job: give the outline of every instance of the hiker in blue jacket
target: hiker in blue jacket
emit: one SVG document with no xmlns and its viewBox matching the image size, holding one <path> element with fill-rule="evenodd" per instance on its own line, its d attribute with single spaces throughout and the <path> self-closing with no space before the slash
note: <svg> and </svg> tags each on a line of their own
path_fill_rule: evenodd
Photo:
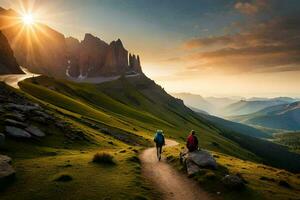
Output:
<svg viewBox="0 0 300 200">
<path fill-rule="evenodd" d="M 165 138 L 162 130 L 157 130 L 157 131 L 154 137 L 154 142 L 156 143 L 157 157 L 159 161 L 161 160 L 162 146 L 165 145 Z"/>
</svg>

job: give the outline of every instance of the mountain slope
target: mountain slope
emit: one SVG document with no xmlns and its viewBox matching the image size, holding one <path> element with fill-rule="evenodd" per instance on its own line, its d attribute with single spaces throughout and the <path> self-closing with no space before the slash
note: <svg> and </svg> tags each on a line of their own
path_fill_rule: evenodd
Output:
<svg viewBox="0 0 300 200">
<path fill-rule="evenodd" d="M 163 129 L 167 137 L 176 139 L 184 143 L 188 132 L 192 129 L 196 130 L 199 134 L 201 147 L 211 150 L 227 154 L 235 157 L 258 162 L 261 160 L 274 166 L 291 170 L 296 171 L 300 169 L 300 160 L 297 154 L 291 153 L 286 149 L 276 144 L 253 137 L 247 136 L 220 126 L 200 116 L 185 106 L 182 101 L 176 99 L 169 95 L 159 86 L 153 81 L 143 75 L 139 76 L 127 78 L 123 77 L 117 80 L 96 85 L 92 84 L 83 84 L 43 77 L 38 77 L 26 80 L 20 83 L 21 89 L 37 98 L 74 113 L 78 113 L 83 118 L 87 118 L 101 124 L 131 132 L 135 130 L 137 134 L 151 138 L 156 129 Z M 65 103 L 65 100 L 72 101 L 72 106 Z M 278 159 L 276 155 L 282 155 Z"/>
<path fill-rule="evenodd" d="M 201 133 L 201 138 L 200 142 L 203 147 L 218 151 L 244 159 L 259 160 L 256 156 L 252 154 L 248 151 L 239 147 L 239 145 L 222 136 L 215 131 L 215 127 L 188 108 L 180 101 L 167 94 L 163 89 L 142 74 L 141 76 L 128 78 L 121 78 L 117 80 L 100 84 L 89 84 L 77 83 L 44 77 L 38 77 L 26 80 L 19 84 L 22 90 L 39 99 L 82 116 L 110 126 L 120 128 L 126 131 L 136 130 L 138 134 L 146 134 L 151 137 L 157 129 L 163 129 L 167 137 L 179 139 L 180 141 L 184 142 L 190 130 L 194 129 Z M 213 142 L 220 144 L 219 146 L 214 146 Z"/>
<path fill-rule="evenodd" d="M 259 138 L 270 138 L 271 136 L 269 134 L 249 126 L 239 123 L 234 122 L 220 118 L 215 116 L 204 114 L 199 113 L 201 116 L 220 128 L 228 131 L 232 131 L 246 135 Z"/>
<path fill-rule="evenodd" d="M 3 74 L 22 74 L 24 73 L 20 68 L 14 56 L 14 54 L 6 38 L 2 33 L 0 30 L 0 75 Z"/>
<path fill-rule="evenodd" d="M 172 93 L 171 95 L 177 98 L 182 99 L 187 106 L 190 106 L 207 112 L 210 113 L 214 112 L 214 106 L 203 98 L 202 96 L 188 93 Z"/>
<path fill-rule="evenodd" d="M 269 128 L 279 129 L 292 130 L 300 130 L 300 102 L 294 102 L 294 103 L 278 105 L 269 107 L 252 114 L 241 116 L 236 116 L 231 118 L 232 120 L 240 122 L 247 124 L 249 124 L 261 126 Z"/>
</svg>

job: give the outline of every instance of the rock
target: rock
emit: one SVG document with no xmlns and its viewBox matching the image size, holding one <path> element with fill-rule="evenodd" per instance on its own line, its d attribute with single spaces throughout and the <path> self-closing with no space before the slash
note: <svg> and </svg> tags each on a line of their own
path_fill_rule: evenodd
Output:
<svg viewBox="0 0 300 200">
<path fill-rule="evenodd" d="M 8 113 L 4 115 L 4 118 L 8 119 L 12 119 L 17 121 L 24 122 L 25 120 L 25 116 L 23 114 L 16 112 L 12 113 Z"/>
<path fill-rule="evenodd" d="M 201 170 L 199 166 L 194 163 L 194 162 L 190 160 L 186 160 L 186 167 L 188 175 L 191 175 L 196 173 L 200 171 Z"/>
<path fill-rule="evenodd" d="M 14 177 L 16 172 L 10 164 L 11 162 L 11 158 L 7 156 L 3 155 L 0 155 L 0 185 L 6 184 L 9 181 Z"/>
<path fill-rule="evenodd" d="M 25 130 L 32 135 L 38 137 L 44 137 L 47 135 L 38 128 L 34 126 L 30 126 L 25 129 Z"/>
<path fill-rule="evenodd" d="M 208 152 L 203 150 L 199 150 L 201 151 L 188 152 L 188 153 L 184 155 L 184 159 L 186 163 L 187 160 L 189 160 L 193 162 L 199 167 L 205 168 L 209 168 L 216 169 L 217 167 L 217 163 L 213 156 Z"/>
<path fill-rule="evenodd" d="M 245 184 L 244 186 L 244 181 L 239 176 L 235 175 L 226 175 L 222 180 L 222 182 L 226 187 L 230 189 L 239 190 L 243 188 L 244 188 Z"/>
<path fill-rule="evenodd" d="M 17 127 L 22 128 L 24 128 L 28 126 L 27 124 L 20 122 L 19 122 L 15 120 L 9 119 L 4 120 L 4 122 L 6 123 L 4 124 Z"/>
<path fill-rule="evenodd" d="M 35 117 L 30 117 L 30 121 L 31 120 L 35 122 L 37 122 L 43 124 L 47 124 L 47 120 L 45 118 L 38 116 L 33 116 Z"/>
<path fill-rule="evenodd" d="M 2 133 L 0 133 L 0 147 L 4 145 L 5 141 L 5 135 Z"/>
<path fill-rule="evenodd" d="M 5 128 L 7 135 L 15 138 L 31 138 L 31 135 L 26 131 L 22 129 L 15 127 L 10 126 L 6 126 Z"/>
<path fill-rule="evenodd" d="M 141 69 L 140 59 L 138 55 L 137 56 L 133 54 L 131 54 L 133 55 L 129 54 L 129 70 L 133 71 L 137 73 L 142 73 L 142 67 Z"/>
<path fill-rule="evenodd" d="M 31 112 L 31 111 L 40 109 L 40 107 L 36 105 L 23 105 L 11 103 L 8 104 L 4 106 L 4 107 L 9 110 L 16 110 L 27 113 L 27 112 Z"/>
<path fill-rule="evenodd" d="M 44 112 L 39 110 L 35 110 L 33 113 L 34 115 L 44 118 L 46 120 L 53 120 L 53 117 L 49 115 Z"/>
<path fill-rule="evenodd" d="M 102 70 L 102 74 L 113 75 L 120 75 L 125 73 L 128 69 L 128 52 L 124 47 L 121 40 L 119 39 L 116 41 L 112 41 L 109 45 L 106 56 L 105 64 Z"/>
<path fill-rule="evenodd" d="M 12 160 L 11 158 L 5 155 L 1 155 L 0 153 L 0 162 L 5 162 L 11 164 Z"/>
</svg>

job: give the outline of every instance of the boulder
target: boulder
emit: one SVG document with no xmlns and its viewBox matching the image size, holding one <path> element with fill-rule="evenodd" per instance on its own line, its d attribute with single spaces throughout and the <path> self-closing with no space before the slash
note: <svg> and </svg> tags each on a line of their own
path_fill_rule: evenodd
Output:
<svg viewBox="0 0 300 200">
<path fill-rule="evenodd" d="M 43 117 L 39 116 L 33 116 L 35 117 L 30 117 L 30 121 L 31 120 L 35 122 L 37 122 L 43 124 L 47 124 L 47 120 Z"/>
<path fill-rule="evenodd" d="M 38 128 L 34 126 L 30 126 L 25 129 L 25 130 L 33 136 L 40 137 L 45 137 L 46 134 Z"/>
<path fill-rule="evenodd" d="M 3 155 L 0 155 L 0 185 L 2 185 L 6 183 L 12 179 L 15 175 L 16 172 L 15 171 L 11 165 L 11 158 L 7 156 Z"/>
<path fill-rule="evenodd" d="M 5 135 L 2 133 L 0 133 L 0 148 L 3 144 L 4 146 L 5 139 Z"/>
<path fill-rule="evenodd" d="M 22 122 L 19 122 L 15 120 L 11 119 L 7 119 L 3 121 L 6 123 L 4 124 L 17 127 L 22 128 L 24 128 L 28 126 L 28 125 Z"/>
<path fill-rule="evenodd" d="M 245 185 L 244 186 L 244 182 L 242 178 L 236 175 L 227 175 L 222 179 L 222 183 L 228 188 L 231 189 L 238 190 L 242 189 Z"/>
<path fill-rule="evenodd" d="M 191 175 L 196 173 L 200 171 L 202 169 L 192 161 L 190 160 L 186 160 L 186 168 L 188 175 Z"/>
<path fill-rule="evenodd" d="M 11 164 L 12 160 L 11 158 L 5 155 L 1 155 L 0 153 L 0 162 L 5 162 L 9 164 Z"/>
<path fill-rule="evenodd" d="M 10 126 L 6 126 L 5 129 L 8 136 L 16 138 L 31 138 L 31 135 L 26 131 L 22 129 L 16 127 Z"/>
<path fill-rule="evenodd" d="M 36 116 L 41 117 L 45 119 L 46 120 L 53 120 L 54 118 L 48 114 L 44 112 L 39 110 L 36 110 L 32 113 Z"/>
<path fill-rule="evenodd" d="M 184 159 L 186 163 L 188 160 L 191 161 L 197 165 L 198 167 L 203 168 L 209 168 L 216 169 L 217 167 L 217 163 L 213 156 L 209 152 L 202 150 L 197 150 L 199 151 L 189 152 L 184 155 Z"/>
<path fill-rule="evenodd" d="M 41 108 L 37 105 L 23 105 L 11 103 L 8 104 L 4 106 L 4 107 L 9 110 L 16 110 L 27 113 L 27 112 L 31 112 L 31 111 L 40 109 Z"/>
<path fill-rule="evenodd" d="M 22 114 L 18 112 L 14 112 L 12 113 L 8 113 L 4 115 L 4 118 L 8 119 L 12 119 L 17 121 L 24 122 L 25 120 L 25 116 Z"/>
</svg>

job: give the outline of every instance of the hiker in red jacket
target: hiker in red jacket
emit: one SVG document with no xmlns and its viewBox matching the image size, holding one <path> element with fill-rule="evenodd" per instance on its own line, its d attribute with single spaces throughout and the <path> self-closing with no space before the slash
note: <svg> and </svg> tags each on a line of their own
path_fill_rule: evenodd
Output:
<svg viewBox="0 0 300 200">
<path fill-rule="evenodd" d="M 190 134 L 187 139 L 187 143 L 186 145 L 189 151 L 190 152 L 194 152 L 192 151 L 198 150 L 198 140 L 196 136 L 195 137 L 195 132 L 193 129 L 190 133 Z"/>
</svg>

